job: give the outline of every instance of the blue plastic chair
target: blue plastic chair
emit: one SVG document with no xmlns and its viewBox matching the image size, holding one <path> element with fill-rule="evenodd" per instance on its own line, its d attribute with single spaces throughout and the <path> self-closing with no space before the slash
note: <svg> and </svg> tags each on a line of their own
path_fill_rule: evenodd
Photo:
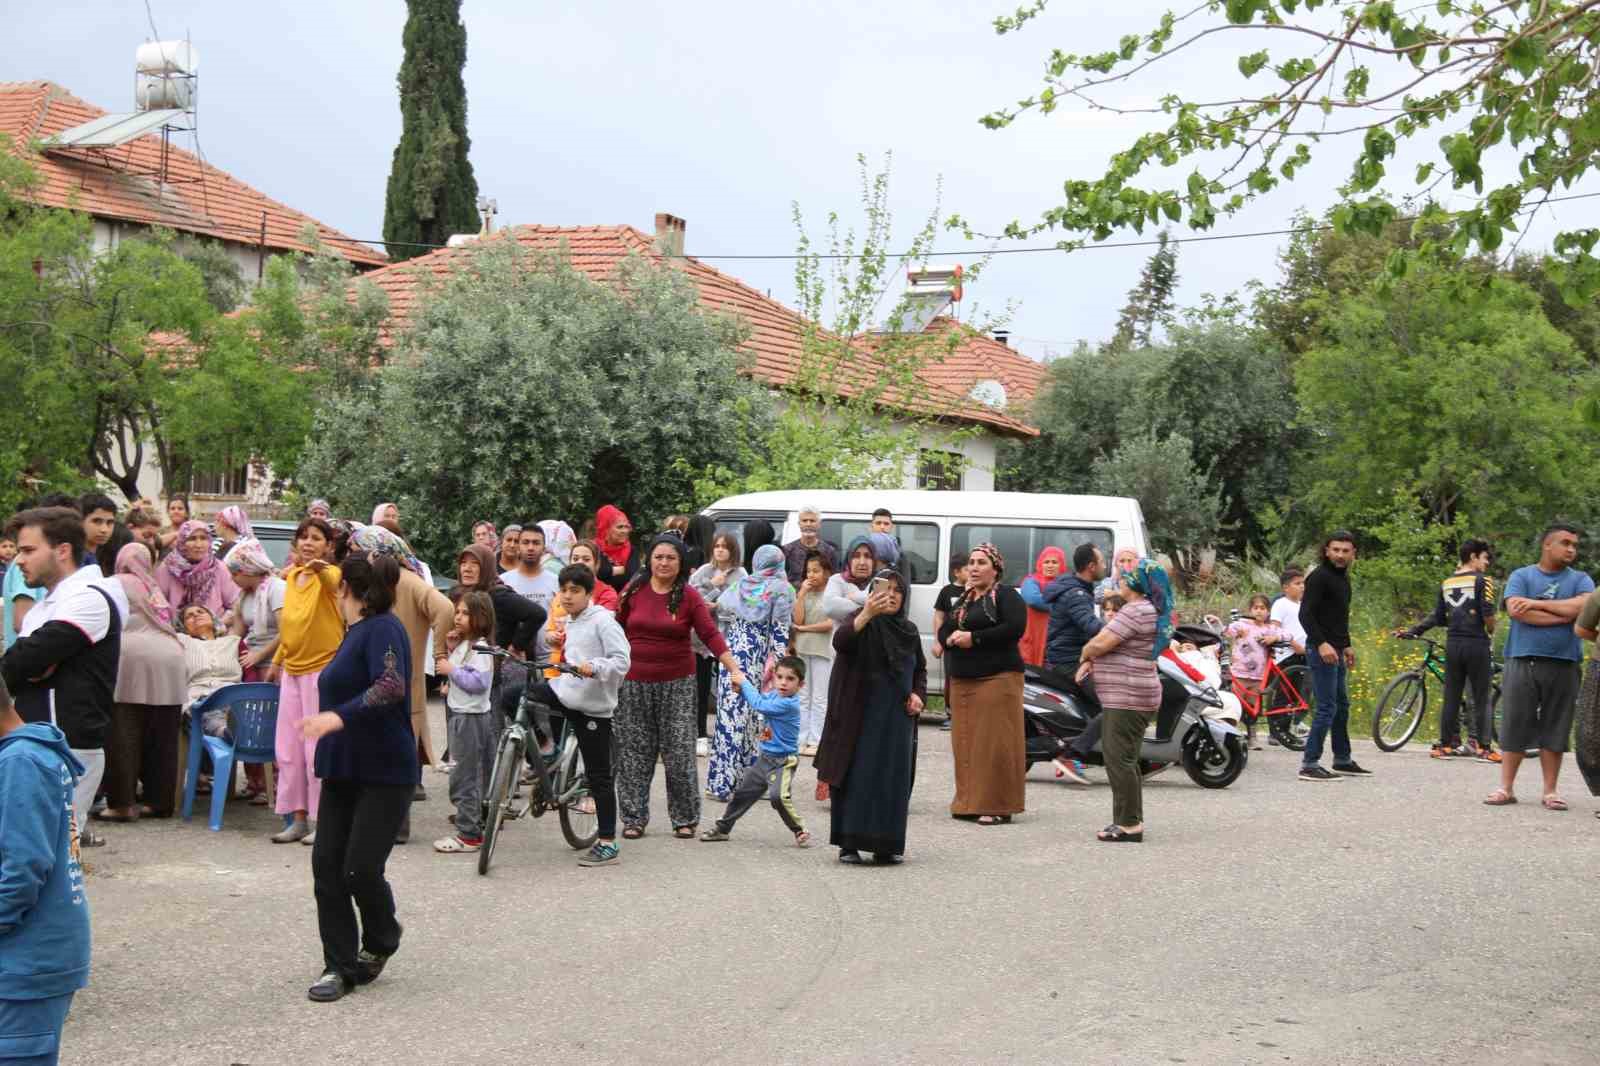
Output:
<svg viewBox="0 0 1600 1066">
<path fill-rule="evenodd" d="M 209 827 L 213 831 L 221 830 L 224 807 L 231 785 L 234 763 L 271 764 L 275 758 L 275 739 L 279 694 L 278 686 L 265 683 L 242 683 L 223 687 L 190 709 L 189 747 L 182 813 L 184 822 L 191 819 L 202 760 L 202 752 L 208 752 L 215 766 Z M 204 734 L 201 723 L 206 712 L 219 709 L 228 710 L 233 741 Z"/>
</svg>

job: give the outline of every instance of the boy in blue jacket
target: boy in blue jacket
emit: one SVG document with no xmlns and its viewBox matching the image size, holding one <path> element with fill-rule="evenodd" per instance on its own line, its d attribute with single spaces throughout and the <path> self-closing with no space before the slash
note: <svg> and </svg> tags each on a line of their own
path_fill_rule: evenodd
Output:
<svg viewBox="0 0 1600 1066">
<path fill-rule="evenodd" d="M 798 739 L 800 712 L 798 693 L 806 677 L 804 660 L 790 654 L 780 659 L 774 669 L 775 692 L 763 694 L 746 678 L 740 690 L 752 709 L 764 717 L 765 725 L 759 740 L 757 761 L 743 770 L 722 817 L 700 835 L 703 841 L 727 841 L 734 825 L 764 793 L 794 837 L 798 847 L 808 847 L 811 839 L 792 801 L 792 780 L 798 764 Z"/>
<path fill-rule="evenodd" d="M 0 681 L 0 1061 L 53 1066 L 58 1060 L 61 1033 L 74 993 L 87 984 L 90 958 L 90 922 L 78 852 L 78 834 L 73 812 L 74 787 L 84 768 L 72 753 L 62 732 L 48 723 L 25 724 L 13 706 L 8 689 Z"/>
</svg>

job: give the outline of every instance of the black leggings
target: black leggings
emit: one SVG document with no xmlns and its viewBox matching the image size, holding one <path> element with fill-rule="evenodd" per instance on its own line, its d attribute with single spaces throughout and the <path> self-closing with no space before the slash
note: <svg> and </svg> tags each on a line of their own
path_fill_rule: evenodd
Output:
<svg viewBox="0 0 1600 1066">
<path fill-rule="evenodd" d="M 696 655 L 697 670 L 696 674 L 697 694 L 696 726 L 698 738 L 707 738 L 707 716 L 714 711 L 713 692 L 719 663 L 717 659 L 707 656 Z"/>
<path fill-rule="evenodd" d="M 1468 737 L 1487 747 L 1494 742 L 1490 696 L 1492 673 L 1491 645 L 1486 641 L 1447 639 L 1443 704 L 1440 734 L 1440 742 L 1452 747 L 1459 746 L 1461 735 L 1460 713 L 1464 688 L 1470 682 L 1472 689 L 1472 719 L 1465 723 Z"/>
<path fill-rule="evenodd" d="M 324 780 L 322 786 L 312 864 L 315 897 L 326 970 L 338 972 L 353 983 L 359 975 L 358 952 L 362 948 L 376 955 L 391 956 L 399 946 L 401 927 L 396 919 L 393 893 L 384 875 L 386 863 L 400 828 L 409 811 L 416 784 L 370 784 L 352 781 Z M 361 912 L 359 928 L 355 911 Z"/>
<path fill-rule="evenodd" d="M 607 840 L 614 839 L 617 813 L 617 801 L 612 766 L 612 719 L 608 717 L 595 717 L 564 707 L 547 681 L 539 681 L 529 686 L 525 698 L 566 717 L 575 734 L 597 814 L 599 838 Z"/>
</svg>

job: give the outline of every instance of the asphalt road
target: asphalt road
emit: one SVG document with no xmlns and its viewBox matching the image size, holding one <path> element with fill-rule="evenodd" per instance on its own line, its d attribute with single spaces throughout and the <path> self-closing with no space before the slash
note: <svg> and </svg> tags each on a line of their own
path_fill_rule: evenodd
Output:
<svg viewBox="0 0 1600 1066">
<path fill-rule="evenodd" d="M 1600 1062 L 1595 1010 L 1600 1001 L 1600 823 L 1569 764 L 1568 814 L 1543 811 L 1527 774 L 1518 807 L 1482 807 L 1497 767 L 1356 748 L 1376 777 L 1325 784 L 1298 783 L 1293 754 L 1258 751 L 1234 788 L 1203 791 L 1176 768 L 1147 783 L 1145 844 L 1103 847 L 1091 835 L 1109 820 L 1110 796 L 1099 771 L 1090 789 L 1061 785 L 1041 766 L 1028 779 L 1028 812 L 1008 827 L 984 828 L 947 817 L 952 787 L 947 735 L 925 725 L 906 863 L 898 868 L 841 867 L 830 847 L 797 850 L 770 807 L 757 806 L 724 845 L 675 840 L 666 831 L 659 776 L 653 830 L 609 869 L 579 869 L 553 818 L 514 824 L 486 880 L 471 857 L 436 855 L 428 842 L 447 831 L 444 777 L 426 772 L 430 799 L 414 810 L 414 843 L 396 850 L 389 869 L 407 936 L 381 981 L 332 1005 L 309 1004 L 303 992 L 321 969 L 306 847 L 268 844 L 274 821 L 263 809 L 231 804 L 221 833 L 175 822 L 109 827 L 111 844 L 90 854 L 95 950 L 92 983 L 76 999 L 64 1040 L 64 1064 L 219 1064 L 625 1062 L 1512 1063 Z M 811 801 L 809 768 L 801 775 L 801 812 L 825 840 L 827 812 Z"/>
</svg>

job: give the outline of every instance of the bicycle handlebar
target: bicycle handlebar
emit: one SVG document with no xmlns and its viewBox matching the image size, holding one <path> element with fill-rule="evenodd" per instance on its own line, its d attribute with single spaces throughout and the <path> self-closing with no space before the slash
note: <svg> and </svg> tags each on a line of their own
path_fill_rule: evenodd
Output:
<svg viewBox="0 0 1600 1066">
<path fill-rule="evenodd" d="M 553 662 L 545 660 L 525 663 L 530 670 L 556 670 L 561 673 L 577 676 L 583 676 L 580 669 L 576 665 L 566 662 Z M 471 651 L 488 654 L 497 659 L 505 659 L 511 654 L 508 650 L 495 645 L 484 643 L 473 644 Z"/>
</svg>

